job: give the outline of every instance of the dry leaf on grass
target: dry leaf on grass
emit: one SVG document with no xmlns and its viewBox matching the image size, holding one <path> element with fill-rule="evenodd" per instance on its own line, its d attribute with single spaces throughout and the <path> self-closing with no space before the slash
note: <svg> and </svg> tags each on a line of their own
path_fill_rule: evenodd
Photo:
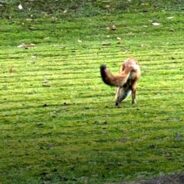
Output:
<svg viewBox="0 0 184 184">
<path fill-rule="evenodd" d="M 82 43 L 82 40 L 78 39 L 78 43 Z"/>
<path fill-rule="evenodd" d="M 24 9 L 23 8 L 23 7 L 20 3 L 18 6 L 19 11 L 20 10 Z"/>
<path fill-rule="evenodd" d="M 28 44 L 23 43 L 21 44 L 16 47 L 20 48 L 29 49 L 27 48 L 35 47 L 35 44 L 32 43 Z"/>
<path fill-rule="evenodd" d="M 172 17 L 167 17 L 168 20 L 170 20 L 174 18 L 175 17 L 170 16 Z"/>
<path fill-rule="evenodd" d="M 46 79 L 44 79 L 42 83 L 42 86 L 45 87 L 51 87 L 51 86 L 50 82 Z"/>
<path fill-rule="evenodd" d="M 118 29 L 117 28 L 116 25 L 112 24 L 114 25 L 111 25 L 107 27 L 105 28 L 110 31 L 114 31 Z"/>
<path fill-rule="evenodd" d="M 152 25 L 155 26 L 160 26 L 160 23 L 156 22 L 153 22 Z"/>
</svg>

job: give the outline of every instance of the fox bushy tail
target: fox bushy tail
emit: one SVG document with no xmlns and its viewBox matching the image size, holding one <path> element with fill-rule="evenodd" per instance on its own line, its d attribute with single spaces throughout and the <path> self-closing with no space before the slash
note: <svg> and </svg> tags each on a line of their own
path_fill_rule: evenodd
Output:
<svg viewBox="0 0 184 184">
<path fill-rule="evenodd" d="M 113 86 L 122 87 L 126 82 L 130 74 L 130 72 L 128 73 L 123 73 L 115 75 L 114 75 L 107 69 L 106 65 L 101 65 L 100 67 L 100 71 L 103 82 L 108 85 Z"/>
</svg>

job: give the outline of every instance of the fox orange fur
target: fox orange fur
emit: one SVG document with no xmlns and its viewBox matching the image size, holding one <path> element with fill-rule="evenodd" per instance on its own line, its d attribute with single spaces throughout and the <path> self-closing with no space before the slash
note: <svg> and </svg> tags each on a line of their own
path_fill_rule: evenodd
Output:
<svg viewBox="0 0 184 184">
<path fill-rule="evenodd" d="M 120 69 L 120 73 L 116 75 L 112 74 L 107 68 L 106 65 L 101 65 L 100 70 L 102 79 L 104 83 L 111 86 L 115 86 L 117 87 L 115 101 L 116 106 L 120 106 L 118 105 L 128 96 L 131 91 L 132 95 L 132 104 L 136 103 L 136 94 L 137 82 L 139 79 L 141 75 L 140 67 L 135 59 L 130 59 L 130 58 L 126 60 L 125 61 L 121 66 Z"/>
</svg>

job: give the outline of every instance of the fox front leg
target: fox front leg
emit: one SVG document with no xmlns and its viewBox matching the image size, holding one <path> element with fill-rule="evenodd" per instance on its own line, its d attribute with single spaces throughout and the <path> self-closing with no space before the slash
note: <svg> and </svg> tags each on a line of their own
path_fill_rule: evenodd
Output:
<svg viewBox="0 0 184 184">
<path fill-rule="evenodd" d="M 132 104 L 136 104 L 136 90 L 133 90 L 132 93 Z"/>
<path fill-rule="evenodd" d="M 131 92 L 132 90 L 132 104 L 136 104 L 136 85 L 135 83 L 132 87 Z"/>
</svg>

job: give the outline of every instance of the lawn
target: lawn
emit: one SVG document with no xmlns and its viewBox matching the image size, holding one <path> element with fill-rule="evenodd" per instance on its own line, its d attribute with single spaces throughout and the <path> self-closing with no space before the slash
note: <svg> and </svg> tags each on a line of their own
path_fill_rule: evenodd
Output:
<svg viewBox="0 0 184 184">
<path fill-rule="evenodd" d="M 184 68 L 184 42 L 183 38 L 184 32 L 183 25 L 184 13 L 175 11 L 158 11 L 152 12 L 119 13 L 105 16 L 101 15 L 89 17 L 68 18 L 64 19 L 51 16 L 40 18 L 16 18 L 0 20 L 0 133 L 0 183 L 5 184 L 68 183 L 116 183 L 126 181 L 131 181 L 179 172 L 184 170 Z M 137 104 L 132 106 L 130 98 L 121 104 L 121 108 L 115 108 L 114 103 L 115 89 L 105 85 L 100 78 L 99 66 L 105 63 L 114 73 L 118 72 L 120 64 L 128 57 L 135 57 L 141 66 L 142 76 L 138 84 Z M 115 30 L 110 29 L 114 24 Z"/>
</svg>

